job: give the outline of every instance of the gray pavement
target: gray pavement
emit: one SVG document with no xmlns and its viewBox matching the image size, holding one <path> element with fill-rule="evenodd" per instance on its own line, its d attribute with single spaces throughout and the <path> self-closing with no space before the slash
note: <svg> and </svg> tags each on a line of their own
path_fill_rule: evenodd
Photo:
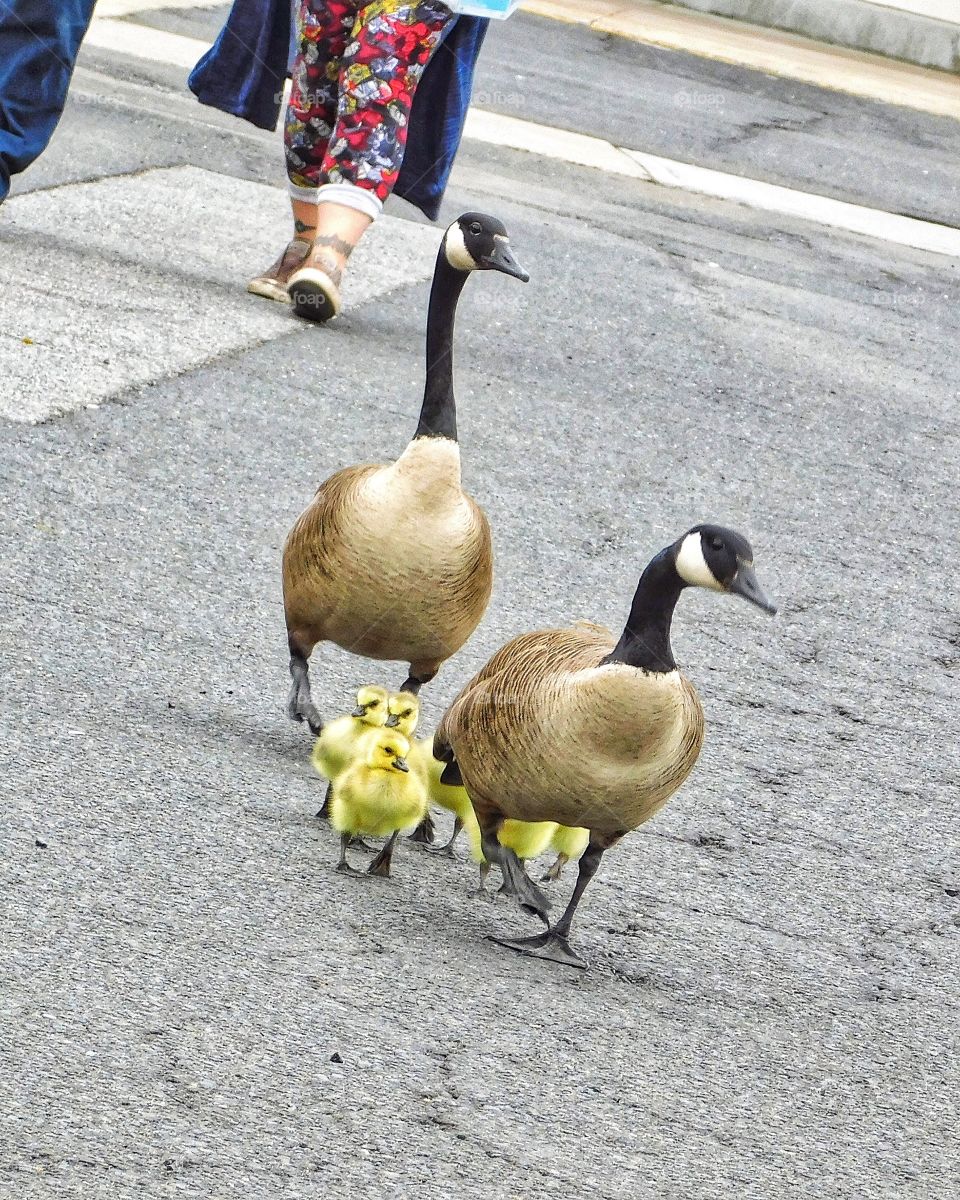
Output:
<svg viewBox="0 0 960 1200">
<path fill-rule="evenodd" d="M 1 845 L 0 1194 L 2 1198 L 321 1197 L 610 1198 L 952 1200 L 960 1187 L 957 1147 L 960 795 L 956 359 L 960 289 L 954 262 L 491 147 L 466 145 L 446 209 L 485 207 L 504 217 L 532 283 L 482 276 L 468 284 L 456 339 L 465 480 L 492 517 L 499 575 L 480 631 L 425 693 L 427 728 L 471 671 L 513 633 L 580 617 L 620 624 L 645 559 L 698 519 L 721 519 L 753 537 L 760 577 L 783 609 L 772 623 L 738 601 L 702 594 L 682 599 L 674 645 L 708 712 L 708 741 L 695 775 L 657 819 L 608 855 L 583 905 L 578 944 L 593 966 L 585 976 L 508 954 L 483 935 L 530 928 L 509 903 L 469 900 L 474 868 L 403 849 L 389 884 L 336 876 L 336 836 L 313 816 L 321 794 L 302 730 L 288 723 L 278 560 L 284 534 L 320 479 L 342 464 L 396 454 L 416 423 L 428 281 L 420 276 L 351 310 L 333 327 L 264 334 L 257 323 L 279 319 L 262 301 L 229 296 L 230 345 L 122 388 L 113 401 L 35 426 L 0 420 Z M 103 174 L 163 167 L 222 172 L 239 146 L 236 177 L 272 179 L 275 146 L 190 119 L 158 86 L 155 115 L 142 127 L 122 102 L 74 107 L 63 129 L 102 135 Z M 214 219 L 177 230 L 148 188 L 144 216 L 169 246 L 168 281 L 224 296 L 244 279 L 241 248 Z M 329 714 L 343 710 L 357 684 L 401 675 L 330 650 L 315 663 L 316 694 Z M 72 254 L 89 222 L 92 261 L 103 266 L 110 209 L 82 208 L 83 187 L 70 193 Z M 17 292 L 26 318 L 82 320 L 69 265 L 60 296 Z M 2 219 L 0 271 L 36 231 Z M 185 338 L 170 300 L 154 316 L 175 358 Z M 55 153 L 23 185 L 58 183 Z M 160 163 L 150 153 L 163 127 L 171 134 Z M 252 183 L 236 196 L 264 202 Z"/>
</svg>

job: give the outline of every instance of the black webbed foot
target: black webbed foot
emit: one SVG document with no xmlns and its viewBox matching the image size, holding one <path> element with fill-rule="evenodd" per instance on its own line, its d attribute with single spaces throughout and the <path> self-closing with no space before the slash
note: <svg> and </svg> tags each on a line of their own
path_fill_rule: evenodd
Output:
<svg viewBox="0 0 960 1200">
<path fill-rule="evenodd" d="M 431 815 L 427 814 L 423 820 L 417 827 L 412 834 L 409 835 L 408 840 L 416 844 L 420 844 L 425 846 L 432 845 L 435 840 L 435 824 Z"/>
<path fill-rule="evenodd" d="M 527 938 L 509 939 L 488 935 L 489 940 L 523 954 L 547 960 L 578 969 L 586 969 L 588 964 L 571 948 L 567 938 L 549 929 L 542 934 Z"/>
</svg>

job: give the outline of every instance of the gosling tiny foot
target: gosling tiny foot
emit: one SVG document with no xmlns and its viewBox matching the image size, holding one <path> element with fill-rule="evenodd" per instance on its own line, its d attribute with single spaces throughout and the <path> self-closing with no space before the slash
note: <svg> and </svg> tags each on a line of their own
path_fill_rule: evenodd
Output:
<svg viewBox="0 0 960 1200">
<path fill-rule="evenodd" d="M 567 938 L 549 929 L 542 934 L 532 937 L 513 939 L 504 938 L 488 935 L 488 940 L 522 954 L 558 963 L 570 967 L 583 970 L 587 969 L 587 963 L 571 948 Z"/>
<path fill-rule="evenodd" d="M 494 903 L 497 897 L 493 894 L 482 885 L 477 888 L 467 892 L 468 898 L 482 900 L 488 903 Z"/>
<path fill-rule="evenodd" d="M 565 864 L 565 860 L 559 856 L 551 866 L 540 878 L 541 883 L 555 882 L 560 879 L 563 868 Z"/>
<path fill-rule="evenodd" d="M 427 853 L 437 857 L 444 857 L 452 860 L 456 857 L 451 843 L 448 843 L 441 847 L 423 846 Z"/>
<path fill-rule="evenodd" d="M 336 867 L 336 872 L 353 876 L 359 876 L 363 874 L 347 862 L 341 860 Z"/>
<path fill-rule="evenodd" d="M 371 862 L 367 870 L 368 875 L 389 879 L 393 848 L 398 837 L 395 831 L 377 855 Z"/>
<path fill-rule="evenodd" d="M 416 844 L 420 844 L 425 846 L 432 845 L 435 840 L 435 824 L 432 817 L 428 814 L 407 839 Z"/>
<path fill-rule="evenodd" d="M 347 846 L 352 849 L 356 849 L 366 853 L 373 854 L 379 853 L 380 848 L 365 841 L 361 836 L 358 835 L 351 838 Z"/>
</svg>

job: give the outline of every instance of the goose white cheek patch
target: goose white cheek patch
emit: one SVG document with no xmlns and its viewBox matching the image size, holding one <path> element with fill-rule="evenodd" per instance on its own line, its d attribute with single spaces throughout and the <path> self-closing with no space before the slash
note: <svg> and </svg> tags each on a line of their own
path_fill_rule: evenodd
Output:
<svg viewBox="0 0 960 1200">
<path fill-rule="evenodd" d="M 723 590 L 711 571 L 704 558 L 700 533 L 692 533 L 687 535 L 682 543 L 676 561 L 676 569 L 681 578 L 690 585 L 703 587 L 718 591 Z"/>
<path fill-rule="evenodd" d="M 477 269 L 477 263 L 467 249 L 462 231 L 459 224 L 453 224 L 448 230 L 444 239 L 444 248 L 445 256 L 449 264 L 460 271 L 471 271 Z"/>
</svg>

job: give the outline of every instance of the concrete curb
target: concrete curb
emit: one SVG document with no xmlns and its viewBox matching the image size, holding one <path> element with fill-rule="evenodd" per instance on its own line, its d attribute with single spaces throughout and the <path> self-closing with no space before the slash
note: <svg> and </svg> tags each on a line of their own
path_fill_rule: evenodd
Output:
<svg viewBox="0 0 960 1200">
<path fill-rule="evenodd" d="M 919 65 L 960 73 L 960 21 L 942 20 L 862 0 L 831 0 L 828 5 L 819 0 L 671 0 L 672 4 L 701 12 L 743 20 L 755 25 L 785 30 L 828 43 L 880 54 Z"/>
<path fill-rule="evenodd" d="M 532 15 L 584 25 L 599 34 L 610 34 L 648 44 L 703 57 L 885 103 L 898 105 L 960 120 L 960 91 L 955 74 L 892 59 L 883 55 L 830 44 L 804 36 L 654 0 L 525 0 L 523 9 Z"/>
</svg>

